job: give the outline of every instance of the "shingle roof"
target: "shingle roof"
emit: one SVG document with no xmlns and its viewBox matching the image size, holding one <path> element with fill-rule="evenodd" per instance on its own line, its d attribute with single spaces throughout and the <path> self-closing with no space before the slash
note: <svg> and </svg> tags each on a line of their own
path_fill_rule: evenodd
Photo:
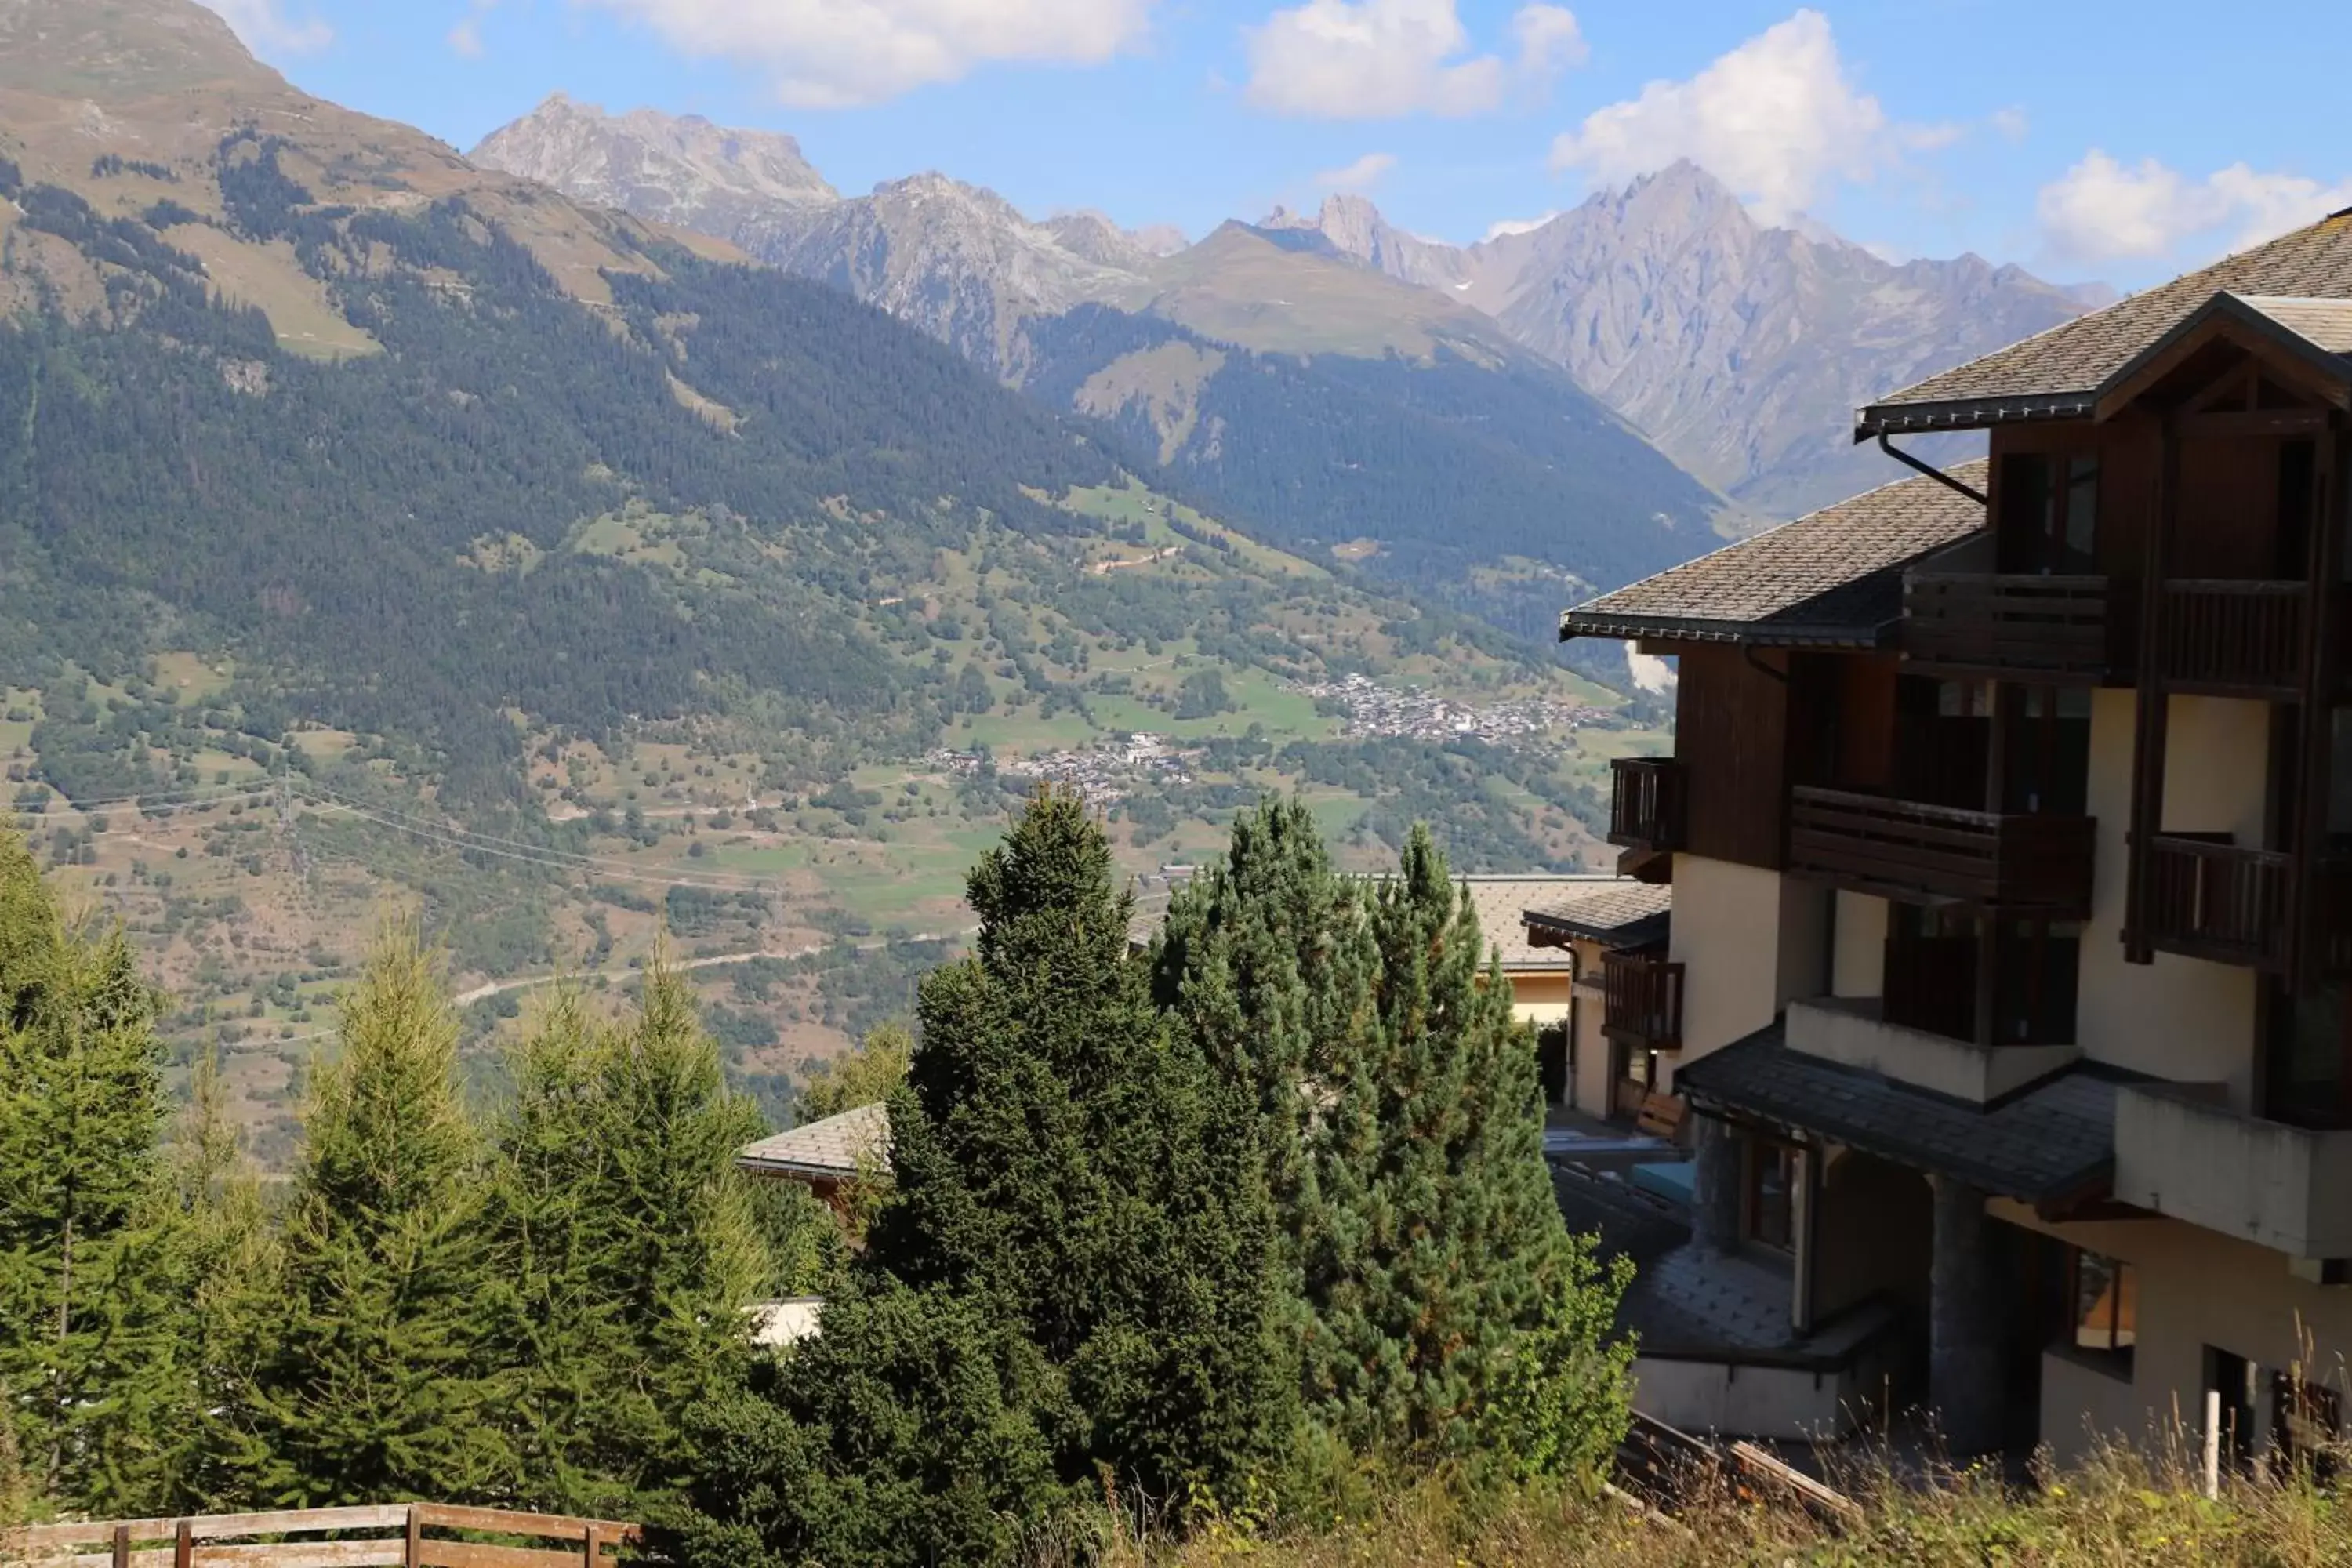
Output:
<svg viewBox="0 0 2352 1568">
<path fill-rule="evenodd" d="M 1857 415 L 1858 433 L 1979 425 L 2004 419 L 2084 415 L 2088 395 L 2132 359 L 2221 292 L 2312 302 L 2352 300 L 2352 213 L 2341 213 L 1890 395 Z"/>
<path fill-rule="evenodd" d="M 1845 1143 L 1899 1164 L 1953 1178 L 1996 1194 L 2034 1201 L 2080 1195 L 2105 1182 L 2112 1173 L 2116 1080 L 2077 1066 L 2006 1101 L 1981 1110 L 1788 1048 L 1779 1023 L 1677 1068 L 1674 1087 L 1697 1105 L 1739 1111 Z"/>
<path fill-rule="evenodd" d="M 1523 908 L 1521 921 L 1529 931 L 1590 939 L 1619 945 L 1636 945 L 1664 937 L 1671 911 L 1673 889 L 1670 885 L 1654 885 L 1622 878 L 1556 903 Z"/>
<path fill-rule="evenodd" d="M 1498 951 L 1503 968 L 1509 972 L 1567 969 L 1572 966 L 1572 956 L 1563 950 L 1535 947 L 1528 940 L 1521 913 L 1530 905 L 1556 903 L 1585 889 L 1614 881 L 1613 878 L 1594 875 L 1580 876 L 1488 875 L 1462 877 L 1456 879 L 1468 889 L 1484 938 Z"/>
<path fill-rule="evenodd" d="M 857 1176 L 868 1163 L 887 1170 L 890 1133 L 887 1106 L 877 1102 L 779 1133 L 749 1144 L 738 1152 L 737 1163 L 743 1169 L 764 1173 L 837 1179 Z"/>
<path fill-rule="evenodd" d="M 1561 639 L 1583 636 L 1631 638 L 1654 636 L 1685 639 L 1824 646 L 1879 646 L 1901 616 L 1901 568 L 1986 527 L 1984 506 L 1925 476 L 1895 481 L 1579 605 L 1562 616 Z M 1952 468 L 1954 479 L 1982 491 L 1990 463 L 1979 458 Z"/>
</svg>

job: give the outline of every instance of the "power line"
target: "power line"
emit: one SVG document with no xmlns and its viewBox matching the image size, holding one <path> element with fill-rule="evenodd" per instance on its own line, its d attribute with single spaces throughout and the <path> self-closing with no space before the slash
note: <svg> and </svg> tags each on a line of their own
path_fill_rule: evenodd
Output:
<svg viewBox="0 0 2352 1568">
<path fill-rule="evenodd" d="M 422 835 L 448 837 L 484 846 L 484 853 L 495 853 L 488 845 L 541 858 L 542 863 L 566 863 L 583 869 L 607 871 L 617 876 L 640 875 L 634 867 L 604 857 L 583 855 L 546 846 L 429 822 L 389 807 L 365 805 L 311 784 L 295 785 L 296 792 L 336 805 L 404 831 L 414 830 Z M 773 879 L 724 872 L 691 873 L 678 884 L 743 890 L 762 890 L 773 885 Z"/>
</svg>

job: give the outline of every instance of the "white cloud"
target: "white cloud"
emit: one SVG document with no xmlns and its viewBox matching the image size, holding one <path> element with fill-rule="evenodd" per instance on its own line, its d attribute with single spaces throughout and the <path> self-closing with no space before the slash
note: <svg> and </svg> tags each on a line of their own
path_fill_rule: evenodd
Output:
<svg viewBox="0 0 2352 1568">
<path fill-rule="evenodd" d="M 1342 167 L 1318 173 L 1314 177 L 1314 183 L 1319 190 L 1360 193 L 1367 192 L 1397 163 L 1396 156 L 1384 153 L 1372 153 L 1365 155 Z"/>
<path fill-rule="evenodd" d="M 333 28 L 315 16 L 298 20 L 286 15 L 279 0 L 198 0 L 223 17 L 248 47 L 263 55 L 299 55 L 322 49 L 334 40 Z"/>
<path fill-rule="evenodd" d="M 1544 226 L 1559 216 L 1556 209 L 1534 218 L 1499 220 L 1491 225 L 1482 237 L 1482 241 L 1490 241 L 1503 237 L 1530 233 Z"/>
<path fill-rule="evenodd" d="M 1277 113 L 1330 119 L 1387 118 L 1423 112 L 1452 117 L 1499 109 L 1515 91 L 1539 89 L 1559 71 L 1582 63 L 1588 51 L 1573 13 L 1556 5 L 1524 5 L 1510 23 L 1515 58 L 1492 53 L 1467 57 L 1472 41 L 1456 11 L 1456 0 L 1308 0 L 1301 6 L 1275 12 L 1263 25 L 1244 30 L 1250 73 L 1245 94 L 1252 104 Z"/>
<path fill-rule="evenodd" d="M 2021 106 L 2009 106 L 1994 111 L 1989 118 L 1989 122 L 1996 132 L 2011 144 L 2021 143 L 2031 130 L 2028 111 Z"/>
<path fill-rule="evenodd" d="M 1717 59 L 1687 81 L 1652 81 L 1636 98 L 1602 108 L 1555 141 L 1550 158 L 1555 170 L 1577 169 L 1597 183 L 1617 184 L 1686 158 L 1733 187 L 1764 222 L 1780 223 L 1805 208 L 1831 178 L 1868 180 L 1906 147 L 1927 148 L 1948 139 L 1945 128 L 1892 125 L 1875 97 L 1862 92 L 1849 80 L 1826 17 L 1804 8 Z"/>
<path fill-rule="evenodd" d="M 482 20 L 486 14 L 496 7 L 499 0 L 473 0 L 471 12 L 452 27 L 446 37 L 447 44 L 453 52 L 465 58 L 472 59 L 480 58 L 486 50 L 481 32 Z"/>
<path fill-rule="evenodd" d="M 2131 167 L 2095 147 L 2078 163 L 2039 193 L 2035 208 L 2044 239 L 2054 254 L 2074 262 L 2164 258 L 2197 240 L 2210 248 L 2242 249 L 2352 204 L 2352 179 L 2328 184 L 2296 174 L 2257 172 L 2242 161 L 2198 180 L 2149 157 Z"/>
<path fill-rule="evenodd" d="M 1009 61 L 1097 66 L 1141 41 L 1156 0 L 573 0 L 644 23 L 670 46 L 693 58 L 723 57 L 771 72 L 778 100 L 798 108 L 839 108 L 878 102 L 927 85 L 954 81 L 984 65 Z"/>
</svg>

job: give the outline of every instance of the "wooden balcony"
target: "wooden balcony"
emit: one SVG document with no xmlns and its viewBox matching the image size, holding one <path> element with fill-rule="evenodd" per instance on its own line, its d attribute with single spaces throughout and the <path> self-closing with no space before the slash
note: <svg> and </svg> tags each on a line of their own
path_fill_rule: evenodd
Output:
<svg viewBox="0 0 2352 1568">
<path fill-rule="evenodd" d="M 1681 764 L 1673 758 L 1619 758 L 1612 762 L 1613 792 L 1609 842 L 1623 847 L 1654 853 L 1671 852 L 1682 848 L 1685 824 L 1685 776 Z"/>
<path fill-rule="evenodd" d="M 1947 904 L 1987 911 L 2011 910 L 2063 919 L 2088 918 L 2095 824 L 2090 817 L 1985 813 L 1801 785 L 1790 792 L 1789 872 L 1844 889 L 1914 903 Z"/>
<path fill-rule="evenodd" d="M 2172 834 L 2153 837 L 2143 870 L 2146 907 L 2143 935 L 2151 948 L 2166 952 L 2270 970 L 2284 968 L 2290 938 L 2289 904 L 2290 858 L 2284 853 L 2235 847 L 2226 837 Z"/>
<path fill-rule="evenodd" d="M 2306 584 L 2297 582 L 2176 578 L 2162 584 L 2156 652 L 2166 685 L 2171 690 L 2277 701 L 2294 700 L 2300 695 L 2309 600 Z"/>
<path fill-rule="evenodd" d="M 1980 573 L 1916 571 L 1906 574 L 1904 647 L 1906 662 L 1916 672 L 1956 679 L 2021 679 L 2092 683 L 2127 678 L 2135 661 L 2133 589 L 2094 575 L 1996 574 Z"/>
<path fill-rule="evenodd" d="M 1604 955 L 1602 982 L 1605 1004 L 1603 1033 L 1609 1039 L 1633 1049 L 1656 1051 L 1678 1050 L 1681 1047 L 1685 965 L 1655 955 L 1612 952 Z"/>
</svg>

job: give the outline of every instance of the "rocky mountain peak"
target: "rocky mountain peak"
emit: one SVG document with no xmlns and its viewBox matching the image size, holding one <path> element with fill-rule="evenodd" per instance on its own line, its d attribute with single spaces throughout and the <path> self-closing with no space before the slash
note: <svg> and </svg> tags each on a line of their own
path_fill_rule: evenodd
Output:
<svg viewBox="0 0 2352 1568">
<path fill-rule="evenodd" d="M 558 91 L 526 116 L 490 134 L 468 155 L 476 164 L 539 181 L 581 199 L 626 210 L 639 216 L 709 232 L 740 242 L 765 231 L 782 213 L 820 211 L 841 198 L 804 157 L 795 139 L 781 133 L 721 128 L 698 116 L 676 117 L 643 108 L 616 116 Z"/>
</svg>

